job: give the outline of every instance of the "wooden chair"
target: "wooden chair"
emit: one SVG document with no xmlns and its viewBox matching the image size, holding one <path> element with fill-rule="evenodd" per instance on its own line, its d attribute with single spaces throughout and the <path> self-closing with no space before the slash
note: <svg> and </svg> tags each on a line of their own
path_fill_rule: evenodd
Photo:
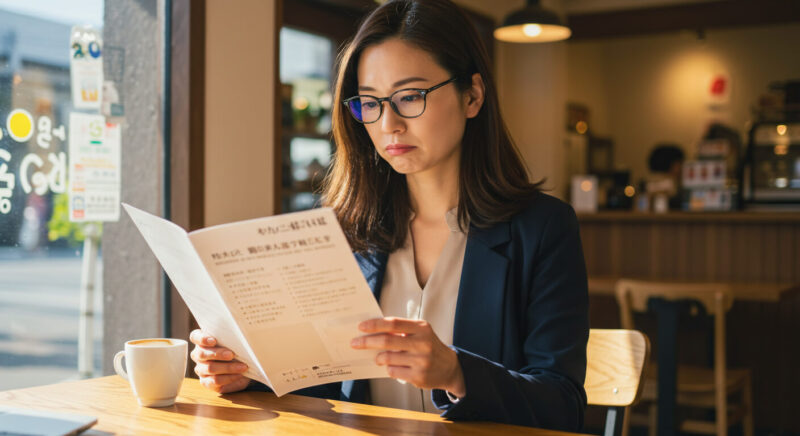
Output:
<svg viewBox="0 0 800 436">
<path fill-rule="evenodd" d="M 678 430 L 683 432 L 727 435 L 729 425 L 741 420 L 744 436 L 753 436 L 751 377 L 749 369 L 727 369 L 726 356 L 725 314 L 731 308 L 733 300 L 730 291 L 725 284 L 652 282 L 623 279 L 617 282 L 615 292 L 620 309 L 621 323 L 624 328 L 633 328 L 633 312 L 647 312 L 650 298 L 660 298 L 667 301 L 679 301 L 686 300 L 699 302 L 707 314 L 714 317 L 714 368 L 679 365 L 677 371 L 676 404 L 680 406 L 715 409 L 715 422 L 690 419 L 683 420 L 678 425 Z M 648 423 L 651 436 L 655 436 L 658 392 L 657 365 L 650 364 L 645 374 L 641 400 L 651 402 Z M 737 404 L 729 404 L 729 396 L 738 392 L 740 400 Z M 623 430 L 626 434 L 629 421 L 625 421 Z"/>
<path fill-rule="evenodd" d="M 643 333 L 633 330 L 623 330 L 591 329 L 587 349 L 587 369 L 584 387 L 587 395 L 588 405 L 608 406 L 604 436 L 618 436 L 622 433 L 625 408 L 635 404 L 642 390 L 641 377 L 649 355 L 650 346 L 647 337 Z"/>
</svg>

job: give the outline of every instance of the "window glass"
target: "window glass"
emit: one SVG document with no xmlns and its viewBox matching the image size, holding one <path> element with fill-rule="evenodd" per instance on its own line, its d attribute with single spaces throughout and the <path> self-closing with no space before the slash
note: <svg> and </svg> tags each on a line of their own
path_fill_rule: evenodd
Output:
<svg viewBox="0 0 800 436">
<path fill-rule="evenodd" d="M 283 212 L 302 210 L 314 207 L 319 199 L 319 185 L 330 162 L 332 147 L 330 136 L 332 98 L 331 94 L 334 47 L 333 41 L 326 37 L 290 28 L 282 28 L 280 36 L 280 76 L 282 84 L 282 198 L 281 207 Z"/>
<path fill-rule="evenodd" d="M 102 33 L 104 0 L 0 0 L 0 390 L 4 390 L 56 382 L 78 377 L 79 348 L 85 348 L 90 365 L 99 373 L 102 336 L 102 256 L 97 255 L 86 275 L 82 275 L 83 248 L 86 231 L 99 235 L 98 225 L 70 222 L 67 197 L 70 112 L 74 112 L 71 95 L 70 66 L 71 52 L 70 39 L 72 25 L 89 25 Z M 86 308 L 94 313 L 94 318 L 84 318 L 92 328 L 86 330 L 93 339 L 89 346 L 79 347 L 81 286 L 90 283 L 94 286 L 91 305 Z"/>
</svg>

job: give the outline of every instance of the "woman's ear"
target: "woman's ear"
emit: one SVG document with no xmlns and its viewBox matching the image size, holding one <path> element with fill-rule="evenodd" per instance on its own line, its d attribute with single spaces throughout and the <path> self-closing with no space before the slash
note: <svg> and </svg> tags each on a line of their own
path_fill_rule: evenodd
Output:
<svg viewBox="0 0 800 436">
<path fill-rule="evenodd" d="M 472 83 L 470 88 L 464 93 L 465 112 L 466 118 L 473 118 L 478 115 L 484 101 L 485 95 L 485 87 L 481 75 L 478 73 L 474 73 L 471 78 Z"/>
</svg>

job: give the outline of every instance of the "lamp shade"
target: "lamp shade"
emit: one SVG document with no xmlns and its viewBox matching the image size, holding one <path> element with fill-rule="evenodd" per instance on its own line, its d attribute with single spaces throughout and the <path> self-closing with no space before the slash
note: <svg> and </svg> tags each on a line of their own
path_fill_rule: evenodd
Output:
<svg viewBox="0 0 800 436">
<path fill-rule="evenodd" d="M 561 22 L 560 18 L 553 12 L 541 7 L 537 0 L 529 0 L 528 5 L 523 9 L 513 12 L 507 16 L 502 25 L 494 30 L 494 37 L 500 41 L 526 43 L 559 41 L 569 38 L 571 34 L 571 30 Z"/>
</svg>

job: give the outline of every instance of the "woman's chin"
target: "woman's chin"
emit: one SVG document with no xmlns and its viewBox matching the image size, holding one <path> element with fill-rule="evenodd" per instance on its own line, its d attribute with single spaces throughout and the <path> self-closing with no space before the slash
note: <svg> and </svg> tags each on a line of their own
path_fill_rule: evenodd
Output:
<svg viewBox="0 0 800 436">
<path fill-rule="evenodd" d="M 421 166 L 408 162 L 402 162 L 394 161 L 389 163 L 394 171 L 400 174 L 407 175 L 411 174 L 416 173 L 422 170 Z"/>
</svg>

